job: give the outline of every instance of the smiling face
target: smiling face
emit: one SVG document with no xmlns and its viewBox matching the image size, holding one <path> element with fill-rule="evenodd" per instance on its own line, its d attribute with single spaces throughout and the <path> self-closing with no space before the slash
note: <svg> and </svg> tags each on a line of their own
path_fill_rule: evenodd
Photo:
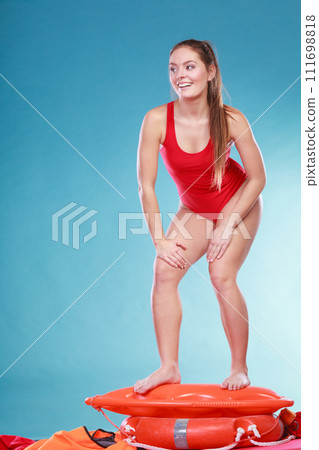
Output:
<svg viewBox="0 0 319 450">
<path fill-rule="evenodd" d="M 208 81 L 212 80 L 214 76 L 214 66 L 211 66 L 209 72 L 197 52 L 188 47 L 184 46 L 185 47 L 180 47 L 173 51 L 169 60 L 169 76 L 172 86 L 179 97 L 197 97 L 201 95 L 207 95 L 207 89 Z"/>
</svg>

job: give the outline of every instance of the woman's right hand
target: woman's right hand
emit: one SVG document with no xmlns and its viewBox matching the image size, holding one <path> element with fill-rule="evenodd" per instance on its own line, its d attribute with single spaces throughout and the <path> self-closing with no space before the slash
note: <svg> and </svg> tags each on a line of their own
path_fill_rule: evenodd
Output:
<svg viewBox="0 0 319 450">
<path fill-rule="evenodd" d="M 171 239 L 164 239 L 156 244 L 156 250 L 158 258 L 162 259 L 170 265 L 175 268 L 180 267 L 178 268 L 184 269 L 186 265 L 187 261 L 183 255 L 180 249 L 186 250 L 186 246 L 182 242 Z"/>
</svg>

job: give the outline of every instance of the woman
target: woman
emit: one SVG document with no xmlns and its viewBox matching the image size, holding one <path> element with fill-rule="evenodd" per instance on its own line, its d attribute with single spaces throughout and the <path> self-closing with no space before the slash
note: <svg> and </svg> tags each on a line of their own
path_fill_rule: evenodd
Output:
<svg viewBox="0 0 319 450">
<path fill-rule="evenodd" d="M 169 383 L 180 383 L 181 379 L 178 363 L 179 335 L 182 313 L 178 284 L 193 263 L 206 254 L 211 281 L 219 303 L 222 321 L 231 352 L 231 371 L 220 387 L 231 390 L 243 388 L 250 384 L 246 359 L 248 340 L 248 315 L 245 300 L 236 282 L 238 272 L 248 253 L 258 229 L 262 212 L 262 200 L 261 193 L 265 185 L 266 177 L 262 156 L 247 120 L 240 111 L 223 103 L 221 76 L 213 49 L 208 42 L 190 39 L 176 44 L 170 52 L 169 63 L 170 82 L 179 99 L 150 110 L 145 116 L 141 127 L 137 166 L 140 201 L 156 251 L 152 292 L 152 311 L 157 342 L 161 363 L 160 368 L 145 379 L 137 381 L 134 387 L 135 392 L 144 393 L 159 385 Z M 170 174 L 177 185 L 180 201 L 176 215 L 164 235 L 155 190 L 159 151 Z M 244 168 L 229 157 L 230 147 L 235 142 Z"/>
</svg>

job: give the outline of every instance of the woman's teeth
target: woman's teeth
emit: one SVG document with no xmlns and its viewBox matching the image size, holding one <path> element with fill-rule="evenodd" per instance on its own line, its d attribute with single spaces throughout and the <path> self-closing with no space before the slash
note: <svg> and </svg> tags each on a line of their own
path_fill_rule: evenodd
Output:
<svg viewBox="0 0 319 450">
<path fill-rule="evenodd" d="M 188 87 L 192 85 L 192 83 L 179 83 L 178 86 L 180 88 Z"/>
</svg>

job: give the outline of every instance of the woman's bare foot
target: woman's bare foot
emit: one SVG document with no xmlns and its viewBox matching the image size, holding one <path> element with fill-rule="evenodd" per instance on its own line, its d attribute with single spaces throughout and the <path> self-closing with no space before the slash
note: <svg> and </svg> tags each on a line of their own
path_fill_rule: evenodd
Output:
<svg viewBox="0 0 319 450">
<path fill-rule="evenodd" d="M 226 378 L 222 384 L 221 383 L 221 388 L 224 389 L 234 390 L 241 389 L 245 387 L 250 385 L 250 381 L 248 377 L 248 371 L 245 369 L 238 369 L 236 370 L 232 370 L 230 376 Z"/>
<path fill-rule="evenodd" d="M 160 385 L 165 384 L 176 384 L 180 383 L 181 379 L 179 368 L 175 364 L 168 366 L 164 366 L 160 368 L 146 378 L 142 380 L 137 381 L 134 386 L 134 391 L 137 393 L 143 394 L 152 389 Z"/>
</svg>

